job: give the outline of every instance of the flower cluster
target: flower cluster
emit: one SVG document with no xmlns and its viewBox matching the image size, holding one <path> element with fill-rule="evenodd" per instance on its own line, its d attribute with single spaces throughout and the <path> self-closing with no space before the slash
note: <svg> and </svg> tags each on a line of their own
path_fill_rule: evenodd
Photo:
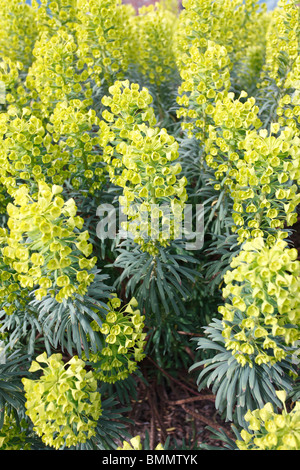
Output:
<svg viewBox="0 0 300 470">
<path fill-rule="evenodd" d="M 261 86 L 265 86 L 271 78 L 281 90 L 284 85 L 288 71 L 292 69 L 294 63 L 298 56 L 298 43 L 299 15 L 297 3 L 294 1 L 280 0 L 277 7 L 273 12 L 266 35 L 266 62 L 263 73 L 263 77 L 267 82 L 262 81 Z"/>
<path fill-rule="evenodd" d="M 61 354 L 53 354 L 48 358 L 45 352 L 33 361 L 29 370 L 31 372 L 41 371 L 42 375 L 37 380 L 25 378 L 22 379 L 25 391 L 27 414 L 34 424 L 34 430 L 42 439 L 45 444 L 58 449 L 64 446 L 71 447 L 84 442 L 95 434 L 95 427 L 102 412 L 101 405 L 101 396 L 97 389 L 97 382 L 92 371 L 86 372 L 84 362 L 75 356 L 65 364 Z"/>
<path fill-rule="evenodd" d="M 300 172 L 299 145 L 299 138 L 290 128 L 286 128 L 279 133 L 279 125 L 274 124 L 269 132 L 265 129 L 248 131 L 243 139 L 236 148 L 229 143 L 231 139 L 239 140 L 237 133 L 241 136 L 240 128 L 229 129 L 222 125 L 222 133 L 210 132 L 209 147 L 209 153 L 206 158 L 207 163 L 215 169 L 216 184 L 214 189 L 220 189 L 222 184 L 227 187 L 233 202 L 233 231 L 237 232 L 240 244 L 247 239 L 263 236 L 270 242 L 274 241 L 278 229 L 283 229 L 287 226 L 292 226 L 297 220 L 296 208 L 300 200 L 297 185 L 292 183 L 299 181 Z M 243 109 L 250 108 L 251 98 L 244 103 L 232 108 L 232 115 L 239 107 L 243 118 Z M 250 110 L 248 116 L 252 115 L 255 121 L 255 110 Z M 243 120 L 243 125 L 247 125 L 247 120 Z"/>
<path fill-rule="evenodd" d="M 266 36 L 266 59 L 261 75 L 261 82 L 258 87 L 263 91 L 265 87 L 271 87 L 274 91 L 274 106 L 276 115 L 278 122 L 281 126 L 288 126 L 296 130 L 299 126 L 299 89 L 300 67 L 298 54 L 299 48 L 299 30 L 300 24 L 299 11 L 297 2 L 283 0 L 278 3 L 278 7 L 273 12 Z"/>
<path fill-rule="evenodd" d="M 300 318 L 299 314 L 300 310 L 299 294 L 300 290 L 300 263 L 297 259 L 297 250 L 288 248 L 286 242 L 279 239 L 271 247 L 267 246 L 262 238 L 256 238 L 250 242 L 245 243 L 241 252 L 232 260 L 231 265 L 232 270 L 227 271 L 224 277 L 225 286 L 223 290 L 223 296 L 228 302 L 218 308 L 223 318 L 225 344 L 227 349 L 232 350 L 237 361 L 243 365 L 254 362 L 257 364 L 268 363 L 272 364 L 286 357 L 288 346 L 293 346 L 300 337 L 299 328 Z"/>
<path fill-rule="evenodd" d="M 23 69 L 23 65 L 21 62 L 13 61 L 8 57 L 2 56 L 0 60 L 0 110 L 5 104 L 9 104 L 17 102 L 22 106 L 27 103 L 27 97 L 25 96 L 24 89 L 21 85 L 20 75 Z"/>
<path fill-rule="evenodd" d="M 33 53 L 35 60 L 29 70 L 26 80 L 26 84 L 35 107 L 37 113 L 44 117 L 49 115 L 56 103 L 80 98 L 83 104 L 88 107 L 93 104 L 91 85 L 95 83 L 100 88 L 104 82 L 112 84 L 115 78 L 120 76 L 128 67 L 129 49 L 129 20 L 131 9 L 117 0 L 99 0 L 66 2 L 62 0 L 58 2 L 49 2 L 45 0 L 42 5 L 37 11 L 37 19 L 39 27 L 39 36 L 34 45 Z"/>
<path fill-rule="evenodd" d="M 259 109 L 253 97 L 248 98 L 246 92 L 242 91 L 238 100 L 229 90 L 230 84 L 228 55 L 224 47 L 209 42 L 204 54 L 195 46 L 191 47 L 186 64 L 182 69 L 181 74 L 183 81 L 179 91 L 178 103 L 183 107 L 177 113 L 186 120 L 182 124 L 183 129 L 187 130 L 190 137 L 194 136 L 201 141 L 207 165 L 214 169 L 215 181 L 214 189 L 219 190 L 224 187 L 233 201 L 233 231 L 237 233 L 239 244 L 250 238 L 262 236 L 274 241 L 277 230 L 294 224 L 297 219 L 296 208 L 300 200 L 297 187 L 294 183 L 299 181 L 299 136 L 295 126 L 281 128 L 280 123 L 272 123 L 269 131 L 262 128 L 262 122 L 258 117 Z"/>
<path fill-rule="evenodd" d="M 1 58 L 5 56 L 14 62 L 21 62 L 26 71 L 31 64 L 33 58 L 32 55 L 32 49 L 37 36 L 36 12 L 32 5 L 29 5 L 26 0 L 1 0 L 0 5 L 0 54 Z"/>
<path fill-rule="evenodd" d="M 132 438 L 129 443 L 127 441 L 123 441 L 123 443 L 122 447 L 118 447 L 117 450 L 123 450 L 121 451 L 128 450 L 135 450 L 135 451 L 139 450 L 143 450 L 143 445 L 141 441 L 141 437 L 139 435 Z M 164 450 L 164 449 L 161 443 L 159 443 L 155 448 L 154 450 Z"/>
<path fill-rule="evenodd" d="M 206 48 L 199 49 L 197 46 L 191 46 L 189 53 L 185 58 L 185 62 L 180 71 L 182 82 L 178 90 L 178 94 L 177 103 L 181 106 L 177 113 L 178 118 L 186 118 L 182 124 L 182 128 L 188 131 L 188 137 L 194 136 L 200 140 L 204 139 L 209 125 L 213 125 L 212 115 L 215 111 L 215 103 L 221 102 L 230 86 L 230 80 L 229 67 L 230 63 L 226 48 L 209 40 Z"/>
<path fill-rule="evenodd" d="M 178 18 L 175 13 L 171 11 L 162 3 L 155 3 L 154 5 L 144 6 L 139 9 L 138 15 L 132 16 L 130 23 L 132 28 L 131 35 L 132 39 L 131 44 L 131 58 L 132 62 L 149 82 L 158 86 L 173 78 L 172 76 L 176 70 L 176 62 L 173 47 L 173 39 L 178 23 Z"/>
<path fill-rule="evenodd" d="M 91 72 L 88 70 L 76 73 L 76 64 L 78 59 L 76 57 L 77 45 L 73 35 L 62 29 L 55 34 L 51 35 L 46 30 L 35 43 L 33 53 L 35 60 L 28 72 L 25 83 L 28 90 L 33 101 L 32 105 L 37 115 L 44 119 L 52 112 L 57 102 L 77 98 L 82 91 L 82 87 L 81 82 L 85 82 L 88 78 Z M 86 104 L 90 104 L 90 100 Z M 82 64 L 82 70 L 84 65 Z"/>
<path fill-rule="evenodd" d="M 286 80 L 284 83 L 281 95 L 278 101 L 278 106 L 276 110 L 276 113 L 278 117 L 278 122 L 282 127 L 287 126 L 298 132 L 299 136 L 299 118 L 300 110 L 299 112 L 300 96 L 300 88 L 299 84 L 300 74 L 300 61 L 298 56 L 297 59 L 294 61 L 290 71 L 286 74 Z M 287 93 L 289 89 L 293 89 L 293 93 Z"/>
<path fill-rule="evenodd" d="M 265 11 L 266 4 L 262 3 L 260 4 L 261 10 L 257 10 L 255 14 L 254 21 L 248 21 L 247 24 L 248 38 L 252 38 L 252 41 L 248 43 L 243 51 L 243 55 L 235 66 L 234 71 L 236 75 L 236 88 L 249 91 L 252 95 L 253 90 L 259 89 L 261 73 L 265 63 L 265 58 L 267 43 L 267 39 L 266 37 L 272 15 L 269 11 Z"/>
<path fill-rule="evenodd" d="M 136 299 L 133 297 L 129 303 L 119 310 L 122 301 L 119 298 L 115 297 L 108 302 L 107 307 L 108 312 L 101 327 L 95 322 L 91 323 L 94 331 L 98 331 L 103 335 L 105 346 L 97 353 L 90 353 L 90 360 L 95 363 L 94 366 L 96 377 L 103 382 L 114 383 L 119 380 L 125 380 L 137 367 L 137 362 L 139 362 L 145 357 L 144 353 L 145 339 L 146 335 L 143 331 L 144 325 L 144 317 L 140 313 Z"/>
<path fill-rule="evenodd" d="M 257 409 L 253 411 L 249 410 L 245 416 L 246 421 L 249 422 L 249 431 L 241 430 L 241 440 L 235 441 L 240 450 L 290 450 L 300 450 L 300 402 L 297 401 L 292 410 L 288 412 L 285 405 L 281 413 L 276 413 L 271 403 L 267 403 L 262 409 Z M 286 394 L 283 390 L 276 393 L 284 403 Z"/>
<path fill-rule="evenodd" d="M 129 66 L 130 49 L 132 37 L 131 32 L 130 20 L 134 13 L 133 8 L 129 5 L 122 4 L 121 0 L 77 0 L 77 6 L 76 23 L 75 27 L 78 46 L 77 56 L 82 63 L 86 64 L 88 70 L 92 71 L 91 78 L 94 79 L 97 86 L 101 86 L 104 81 L 110 85 L 117 79 L 121 79 Z"/>
<path fill-rule="evenodd" d="M 16 106 L 11 106 L 7 113 L 0 113 L 0 161 L 1 165 L 0 176 L 0 181 L 11 196 L 18 186 L 24 182 L 32 184 L 45 179 L 42 166 L 44 156 L 47 152 L 44 144 L 47 139 L 45 130 L 42 121 L 32 115 L 28 108 L 24 108 L 21 113 Z"/>
<path fill-rule="evenodd" d="M 89 242 L 89 232 L 78 232 L 82 227 L 83 219 L 76 215 L 77 208 L 73 199 L 66 201 L 59 195 L 62 191 L 61 187 L 55 185 L 51 188 L 41 181 L 37 195 L 30 195 L 28 186 L 23 186 L 16 190 L 14 196 L 14 204 L 9 203 L 7 209 L 9 217 L 7 234 L 2 238 L 1 251 L 4 262 L 14 273 L 12 277 L 24 290 L 36 288 L 35 293 L 36 298 L 40 299 L 49 294 L 53 295 L 59 303 L 76 293 L 83 295 L 95 276 L 90 272 L 96 263 L 96 258 L 89 258 L 92 251 L 92 246 Z M 10 278 L 10 272 L 6 275 Z"/>
<path fill-rule="evenodd" d="M 100 140 L 98 133 L 100 120 L 93 109 L 86 110 L 83 102 L 79 100 L 72 100 L 68 103 L 64 101 L 58 103 L 50 117 L 47 126 L 47 130 L 51 135 L 54 141 L 59 143 L 56 145 L 50 144 L 47 148 L 48 151 L 47 158 L 52 163 L 46 175 L 52 177 L 52 182 L 56 184 L 62 184 L 68 179 L 74 189 L 82 191 L 87 190 L 90 195 L 101 189 L 105 179 L 101 153 L 98 145 Z"/>
<path fill-rule="evenodd" d="M 248 0 L 245 2 L 242 0 L 217 0 L 213 1 L 207 0 L 182 0 L 184 9 L 180 12 L 178 33 L 175 35 L 176 41 L 176 47 L 177 62 L 180 70 L 185 61 L 191 46 L 195 46 L 198 48 L 207 48 L 208 41 L 212 41 L 220 45 L 225 47 L 228 52 L 232 66 L 235 66 L 238 74 L 238 67 L 248 55 L 248 49 L 252 47 L 257 38 L 257 24 L 261 17 L 265 15 L 265 8 L 260 8 L 255 0 Z"/>
<path fill-rule="evenodd" d="M 37 4 L 37 0 L 31 0 L 32 6 L 36 14 L 36 20 L 38 32 L 40 36 L 44 32 L 48 32 L 51 34 L 55 34 L 59 29 L 63 29 L 66 31 L 72 31 L 74 24 L 74 20 L 76 13 L 78 0 L 58 0 L 54 1 L 48 0 L 40 0 Z"/>
<path fill-rule="evenodd" d="M 151 94 L 144 88 L 139 91 L 139 85 L 125 81 L 116 83 L 109 89 L 110 95 L 103 98 L 103 104 L 110 108 L 111 112 L 106 109 L 103 113 L 104 121 L 100 124 L 101 142 L 103 149 L 103 159 L 108 163 L 108 171 L 112 182 L 123 188 L 123 195 L 119 198 L 124 212 L 132 222 L 123 227 L 132 233 L 136 242 L 140 244 L 142 248 L 152 254 L 157 254 L 157 244 L 166 246 L 171 238 L 176 238 L 176 218 L 181 220 L 184 205 L 187 198 L 185 177 L 177 178 L 181 171 L 181 165 L 172 163 L 178 158 L 178 144 L 174 137 L 169 135 L 166 130 L 155 125 L 155 120 L 153 109 L 149 106 L 152 100 Z M 156 219 L 155 227 L 151 229 L 151 225 L 148 220 L 150 216 Z M 170 210 L 166 216 L 162 208 L 166 204 Z M 156 230 L 160 223 L 167 230 Z"/>
</svg>

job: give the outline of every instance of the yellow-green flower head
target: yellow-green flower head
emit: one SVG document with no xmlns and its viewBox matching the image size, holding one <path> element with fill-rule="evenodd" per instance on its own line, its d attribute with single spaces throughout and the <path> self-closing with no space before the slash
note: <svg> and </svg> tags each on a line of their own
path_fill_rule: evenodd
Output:
<svg viewBox="0 0 300 470">
<path fill-rule="evenodd" d="M 134 123 L 134 117 L 136 113 L 137 123 L 147 122 L 153 126 L 156 122 L 153 111 L 150 105 L 152 103 L 153 99 L 148 90 L 144 87 L 140 90 L 139 85 L 134 83 L 130 84 L 129 80 L 125 80 L 123 81 L 116 81 L 109 89 L 109 95 L 102 98 L 102 103 L 106 106 L 111 108 L 111 113 L 105 111 L 103 116 L 106 121 L 111 122 L 115 122 L 115 116 L 118 116 L 128 127 Z M 124 129 L 120 122 L 116 121 L 116 128 Z"/>
<path fill-rule="evenodd" d="M 255 104 L 255 99 L 251 97 L 243 103 L 230 95 L 217 102 L 213 116 L 216 128 L 212 125 L 208 127 L 208 137 L 205 142 L 206 160 L 207 164 L 215 170 L 215 177 L 229 193 L 233 201 L 233 229 L 238 235 L 238 242 L 242 243 L 247 239 L 263 236 L 272 242 L 278 230 L 294 224 L 297 220 L 296 207 L 299 202 L 300 198 L 295 181 L 299 181 L 300 174 L 299 143 L 299 137 L 294 129 L 287 127 L 277 136 L 280 127 L 278 123 L 274 123 L 268 132 L 265 128 L 259 130 L 260 124 L 257 120 L 258 108 Z M 251 130 L 253 126 L 258 128 Z"/>
<path fill-rule="evenodd" d="M 134 10 L 131 6 L 122 4 L 121 0 L 73 0 L 69 2 L 62 0 L 55 1 L 43 0 L 41 5 L 35 4 L 35 8 L 39 41 L 35 45 L 34 55 L 37 59 L 33 65 L 27 84 L 35 97 L 34 90 L 37 90 L 37 95 L 41 97 L 42 104 L 37 101 L 36 106 L 40 107 L 41 112 L 46 112 L 51 105 L 48 94 L 54 94 L 53 99 L 73 98 L 84 90 L 87 80 L 93 80 L 99 88 L 105 82 L 111 85 L 116 78 L 121 78 L 129 65 L 129 49 L 131 34 L 129 19 L 134 14 Z M 57 53 L 51 47 L 52 40 L 58 45 Z M 65 46 L 65 56 L 63 56 L 61 46 Z M 87 105 L 91 104 L 89 97 L 85 100 Z"/>
<path fill-rule="evenodd" d="M 94 330 L 100 332 L 104 339 L 104 346 L 101 351 L 94 353 L 90 352 L 90 360 L 95 363 L 95 372 L 98 379 L 105 382 L 114 383 L 119 380 L 123 380 L 136 370 L 138 364 L 145 356 L 144 352 L 145 340 L 146 335 L 143 331 L 144 325 L 144 318 L 138 309 L 138 305 L 135 297 L 126 305 L 121 308 L 121 300 L 115 296 L 108 303 L 108 312 L 100 328 L 94 321 L 92 325 Z"/>
<path fill-rule="evenodd" d="M 31 450 L 31 444 L 28 442 L 26 442 L 26 431 L 28 424 L 22 419 L 18 424 L 14 417 L 10 415 L 9 416 L 5 410 L 4 415 L 4 421 L 3 425 L 0 430 L 0 450 Z"/>
<path fill-rule="evenodd" d="M 10 106 L 8 113 L 1 114 L 0 123 L 0 158 L 1 164 L 0 181 L 6 188 L 9 194 L 12 194 L 16 187 L 28 180 L 32 183 L 45 180 L 45 176 L 42 167 L 44 158 L 47 151 L 45 145 L 47 138 L 45 129 L 41 120 L 31 114 L 31 111 L 27 108 L 20 110 L 14 106 Z"/>
<path fill-rule="evenodd" d="M 128 216 L 129 225 L 122 228 L 131 232 L 136 242 L 140 244 L 141 248 L 152 254 L 156 254 L 159 245 L 166 246 L 170 240 L 176 238 L 176 217 L 181 216 L 187 197 L 186 187 L 187 181 L 185 177 L 179 178 L 182 166 L 178 163 L 173 163 L 178 157 L 178 142 L 163 128 L 156 127 L 153 110 L 150 105 L 153 99 L 146 88 L 140 89 L 138 84 L 131 84 L 127 81 L 117 82 L 109 89 L 110 95 L 104 97 L 102 101 L 110 110 L 105 110 L 102 115 L 105 120 L 100 123 L 100 144 L 103 148 L 103 158 L 108 163 L 107 167 L 110 178 L 113 183 L 123 188 L 123 193 L 119 200 L 124 212 Z M 170 227 L 163 231 L 154 231 L 149 220 L 151 215 Z M 170 209 L 169 221 L 165 220 L 162 208 L 163 204 L 168 204 Z"/>
<path fill-rule="evenodd" d="M 99 119 L 93 109 L 86 110 L 85 105 L 81 100 L 72 100 L 68 102 L 64 101 L 58 103 L 50 117 L 47 126 L 48 131 L 58 143 L 56 146 L 50 146 L 47 154 L 52 164 L 47 175 L 52 176 L 52 181 L 59 184 L 64 183 L 65 179 L 71 180 L 72 186 L 78 191 L 83 191 L 88 190 L 89 193 L 93 194 L 101 188 L 105 180 L 104 169 L 102 162 L 103 158 L 98 148 L 99 138 L 96 132 L 99 127 Z M 56 162 L 53 167 L 53 160 Z"/>
<path fill-rule="evenodd" d="M 21 75 L 24 68 L 23 64 L 21 62 L 12 60 L 11 58 L 2 55 L 0 61 L 0 110 L 6 108 L 12 104 L 14 104 L 21 108 L 27 104 L 28 99 L 21 79 Z"/>
<path fill-rule="evenodd" d="M 88 242 L 89 236 L 88 231 L 80 232 L 83 224 L 83 218 L 76 216 L 77 208 L 73 199 L 66 201 L 61 197 L 62 187 L 56 185 L 50 186 L 41 182 L 37 194 L 31 195 L 28 187 L 24 185 L 14 192 L 14 204 L 9 203 L 7 207 L 9 233 L 2 241 L 1 252 L 7 265 L 15 271 L 15 279 L 23 289 L 36 288 L 35 295 L 39 300 L 50 293 L 59 302 L 76 294 L 83 295 L 95 276 L 91 273 L 97 258 L 90 258 L 93 246 Z"/>
<path fill-rule="evenodd" d="M 41 0 L 38 4 L 36 0 L 32 0 L 32 4 L 35 10 L 37 19 L 37 23 L 38 31 L 40 35 L 44 32 L 46 32 L 52 35 L 56 33 L 59 29 L 63 29 L 66 31 L 71 32 L 74 26 L 75 17 L 77 9 L 77 0 L 57 0 L 53 1 L 49 0 Z"/>
<path fill-rule="evenodd" d="M 273 12 L 266 36 L 266 64 L 264 68 L 264 73 L 263 77 L 267 82 L 270 78 L 275 81 L 278 87 L 282 87 L 289 71 L 298 55 L 297 51 L 298 43 L 297 31 L 299 27 L 298 7 L 295 1 L 289 2 L 286 0 L 282 0 Z M 286 61 L 282 62 L 281 57 L 286 56 Z"/>
<path fill-rule="evenodd" d="M 173 46 L 173 39 L 178 23 L 178 16 L 162 3 L 157 3 L 154 5 L 144 6 L 139 9 L 138 14 L 131 17 L 130 25 L 132 29 L 131 34 L 131 61 L 151 84 L 155 84 L 158 86 L 171 79 L 176 71 L 176 64 Z"/>
<path fill-rule="evenodd" d="M 296 249 L 288 247 L 286 242 L 279 239 L 270 248 L 261 237 L 244 244 L 243 249 L 231 262 L 231 269 L 224 276 L 225 286 L 222 293 L 227 302 L 218 309 L 223 317 L 224 330 L 223 334 L 227 349 L 230 349 L 238 361 L 244 364 L 254 362 L 258 364 L 279 362 L 288 354 L 289 346 L 293 348 L 299 339 L 300 305 L 299 301 L 300 283 L 299 279 L 300 267 Z"/>
<path fill-rule="evenodd" d="M 61 354 L 54 354 L 49 357 L 44 352 L 33 361 L 29 370 L 31 372 L 41 371 L 41 376 L 37 379 L 22 378 L 26 400 L 26 413 L 34 424 L 34 430 L 46 445 L 58 449 L 63 446 L 70 447 L 75 446 L 79 443 L 84 443 L 95 434 L 95 427 L 102 412 L 101 405 L 101 396 L 97 389 L 97 381 L 92 371 L 86 372 L 85 363 L 76 356 L 65 364 Z"/>
<path fill-rule="evenodd" d="M 257 409 L 253 411 L 249 410 L 245 416 L 246 421 L 250 424 L 248 425 L 249 431 L 244 430 L 240 433 L 242 439 L 235 442 L 240 450 L 300 450 L 300 403 L 298 400 L 290 412 L 287 412 L 285 405 L 281 413 L 275 412 L 271 403 L 267 403 L 262 409 Z"/>
<path fill-rule="evenodd" d="M 35 60 L 26 77 L 26 86 L 29 90 L 34 101 L 36 109 L 40 111 L 41 117 L 48 117 L 53 109 L 56 102 L 75 98 L 81 90 L 80 82 L 82 77 L 77 80 L 75 76 L 75 70 L 77 45 L 73 36 L 63 29 L 59 29 L 55 35 L 53 35 L 46 31 L 41 34 L 40 38 L 36 41 L 33 52 Z M 88 77 L 84 77 L 85 81 Z"/>
<path fill-rule="evenodd" d="M 1 0 L 0 5 L 0 46 L 1 58 L 5 56 L 13 61 L 16 61 L 22 64 L 25 70 L 27 70 L 31 64 L 33 59 L 32 52 L 37 35 L 36 13 L 33 7 L 25 0 Z"/>
<path fill-rule="evenodd" d="M 215 103 L 220 101 L 223 95 L 227 96 L 227 92 L 230 86 L 229 73 L 229 68 L 230 62 L 226 48 L 209 40 L 203 53 L 196 45 L 192 45 L 186 58 L 185 63 L 180 72 L 182 82 L 178 90 L 179 95 L 176 102 L 181 106 L 177 113 L 178 117 L 185 117 L 182 128 L 188 131 L 189 136 L 195 135 L 201 141 L 204 137 L 206 127 L 212 123 L 212 115 L 219 114 L 215 109 Z"/>
<path fill-rule="evenodd" d="M 124 441 L 122 446 L 117 447 L 117 450 L 123 450 L 121 451 L 128 450 L 135 450 L 135 451 L 139 450 L 143 450 L 143 445 L 141 441 L 141 437 L 138 435 L 130 439 L 130 442 Z M 154 450 L 164 450 L 164 449 L 161 443 L 159 443 L 155 448 Z"/>
<path fill-rule="evenodd" d="M 266 8 L 259 9 L 257 3 L 252 0 L 245 2 L 241 0 L 217 0 L 212 2 L 209 0 L 183 0 L 183 10 L 180 12 L 178 33 L 175 36 L 175 47 L 177 62 L 180 69 L 185 62 L 186 57 L 189 53 L 189 49 L 193 46 L 204 49 L 207 45 L 207 41 L 212 41 L 225 47 L 229 54 L 231 63 L 236 67 L 237 74 L 242 63 L 247 60 L 249 48 L 251 48 L 257 39 L 258 30 L 257 25 L 265 14 Z"/>
<path fill-rule="evenodd" d="M 277 7 L 272 12 L 268 29 L 266 35 L 266 46 L 265 63 L 262 70 L 260 83 L 261 95 L 266 87 L 272 86 L 276 91 L 276 98 L 277 109 L 275 109 L 278 119 L 278 123 L 283 127 L 287 126 L 297 131 L 298 125 L 299 95 L 299 59 L 298 55 L 299 41 L 299 12 L 297 2 L 283 0 L 278 3 Z"/>
<path fill-rule="evenodd" d="M 9 111 L 0 115 L 0 160 L 1 164 L 0 181 L 6 188 L 9 194 L 13 194 L 16 187 L 25 182 L 35 185 L 41 181 L 51 184 L 62 185 L 68 180 L 76 190 L 89 191 L 92 195 L 101 188 L 104 180 L 104 166 L 98 146 L 99 138 L 96 132 L 99 127 L 99 119 L 93 109 L 86 110 L 86 106 L 81 100 L 74 100 L 58 102 L 46 123 L 33 114 L 31 109 L 27 108 L 19 110 L 11 105 Z"/>
</svg>

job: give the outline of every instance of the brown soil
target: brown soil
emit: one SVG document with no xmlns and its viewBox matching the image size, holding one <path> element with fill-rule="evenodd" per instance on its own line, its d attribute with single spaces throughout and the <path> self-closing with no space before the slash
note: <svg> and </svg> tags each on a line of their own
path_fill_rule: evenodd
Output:
<svg viewBox="0 0 300 470">
<path fill-rule="evenodd" d="M 164 443 L 169 436 L 169 448 L 175 449 L 198 449 L 200 444 L 203 443 L 217 447 L 224 447 L 224 442 L 213 439 L 211 431 L 207 429 L 208 426 L 219 431 L 223 430 L 230 437 L 235 440 L 230 423 L 225 423 L 220 417 L 215 407 L 215 398 L 209 390 L 198 391 L 195 381 L 185 370 L 179 372 L 180 379 L 174 377 L 162 369 L 150 359 L 146 359 L 142 365 L 142 374 L 148 382 L 147 386 L 142 380 L 138 380 L 137 384 L 138 398 L 132 402 L 132 409 L 129 416 L 133 423 L 128 430 L 131 436 L 140 435 L 143 442 L 147 432 L 149 437 L 149 448 L 153 450 L 158 443 Z M 147 377 L 147 373 L 156 369 L 162 379 L 158 383 L 157 374 L 152 374 L 151 378 Z"/>
</svg>

